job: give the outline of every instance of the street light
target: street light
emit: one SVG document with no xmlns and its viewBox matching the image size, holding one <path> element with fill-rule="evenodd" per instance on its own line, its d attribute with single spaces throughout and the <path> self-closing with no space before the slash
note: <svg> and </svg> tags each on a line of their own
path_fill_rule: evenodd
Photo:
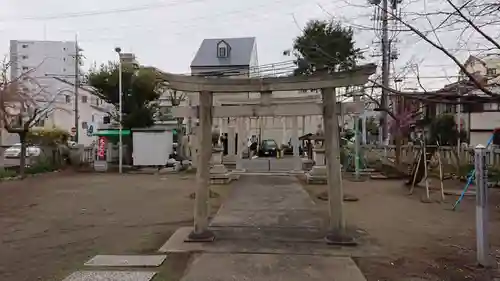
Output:
<svg viewBox="0 0 500 281">
<path fill-rule="evenodd" d="M 121 48 L 116 46 L 115 51 L 119 57 L 118 71 L 119 71 L 118 75 L 119 101 L 119 154 L 119 171 L 120 175 L 122 173 L 122 169 L 123 163 L 122 164 L 123 150 L 122 129 L 122 98 L 123 94 L 122 83 L 122 67 L 121 52 Z"/>
</svg>

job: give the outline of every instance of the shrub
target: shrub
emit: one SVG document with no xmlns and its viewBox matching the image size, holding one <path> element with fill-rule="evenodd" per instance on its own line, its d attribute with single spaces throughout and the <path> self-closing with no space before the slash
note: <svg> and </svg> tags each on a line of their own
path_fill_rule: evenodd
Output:
<svg viewBox="0 0 500 281">
<path fill-rule="evenodd" d="M 29 167 L 27 167 L 25 172 L 28 174 L 36 174 L 50 172 L 51 172 L 57 169 L 56 168 L 51 161 L 47 158 L 40 158 L 37 162 Z"/>
<path fill-rule="evenodd" d="M 17 173 L 15 171 L 11 170 L 0 169 L 0 179 L 16 177 L 17 175 Z"/>
</svg>

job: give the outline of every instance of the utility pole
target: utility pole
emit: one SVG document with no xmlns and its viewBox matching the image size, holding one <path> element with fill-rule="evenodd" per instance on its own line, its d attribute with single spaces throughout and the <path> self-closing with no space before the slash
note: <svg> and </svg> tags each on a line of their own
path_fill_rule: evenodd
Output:
<svg viewBox="0 0 500 281">
<path fill-rule="evenodd" d="M 123 131 L 123 127 L 122 123 L 123 119 L 123 69 L 123 63 L 121 49 L 122 48 L 116 46 L 115 51 L 118 55 L 119 59 L 118 70 L 118 80 L 119 106 L 119 153 L 118 151 L 119 157 L 119 173 L 121 174 L 123 171 L 123 137 L 122 135 Z"/>
<path fill-rule="evenodd" d="M 381 140 L 382 142 L 386 141 L 388 133 L 388 125 L 387 114 L 386 110 L 388 109 L 388 90 L 387 90 L 390 86 L 389 82 L 390 72 L 390 46 L 388 26 L 388 11 L 389 7 L 388 2 L 390 0 L 382 0 L 382 9 L 381 13 L 382 19 L 382 43 L 381 49 L 382 55 L 382 86 L 383 84 L 381 99 L 381 105 L 382 109 L 380 122 L 381 122 L 382 133 Z"/>
<path fill-rule="evenodd" d="M 75 97 L 74 106 L 75 117 L 74 122 L 74 126 L 76 130 L 75 133 L 75 137 L 74 141 L 78 144 L 79 138 L 79 98 L 80 76 L 79 69 L 80 63 L 80 50 L 78 44 L 78 39 L 76 34 L 75 36 L 75 70 L 74 93 Z"/>
</svg>

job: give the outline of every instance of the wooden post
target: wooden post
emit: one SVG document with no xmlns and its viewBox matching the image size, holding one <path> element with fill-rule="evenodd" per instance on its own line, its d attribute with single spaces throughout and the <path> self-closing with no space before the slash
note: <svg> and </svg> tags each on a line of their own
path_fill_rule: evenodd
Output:
<svg viewBox="0 0 500 281">
<path fill-rule="evenodd" d="M 199 127 L 198 132 L 200 133 L 197 137 L 199 143 L 198 147 L 199 157 L 199 161 L 196 174 L 196 190 L 195 199 L 194 222 L 194 230 L 189 235 L 187 241 L 198 242 L 206 242 L 213 241 L 215 238 L 214 234 L 208 228 L 209 205 L 210 161 L 212 153 L 211 139 L 212 117 L 211 108 L 212 110 L 213 93 L 204 91 L 205 92 L 200 92 L 199 103 Z"/>
<path fill-rule="evenodd" d="M 346 234 L 345 221 L 343 210 L 343 193 L 341 173 L 340 152 L 338 124 L 335 89 L 333 88 L 322 89 L 323 107 L 323 116 L 325 139 L 325 152 L 327 167 L 327 174 L 329 214 L 329 232 L 325 238 L 328 244 L 341 245 L 355 245 L 354 239 Z"/>
</svg>

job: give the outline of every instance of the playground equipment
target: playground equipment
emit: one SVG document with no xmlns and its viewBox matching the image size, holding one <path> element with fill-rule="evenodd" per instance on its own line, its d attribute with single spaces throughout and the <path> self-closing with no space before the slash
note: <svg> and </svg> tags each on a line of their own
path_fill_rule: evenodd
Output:
<svg viewBox="0 0 500 281">
<path fill-rule="evenodd" d="M 430 201 L 430 193 L 428 176 L 429 172 L 429 167 L 431 162 L 434 157 L 437 159 L 439 171 L 439 180 L 440 184 L 441 200 L 443 201 L 445 200 L 444 187 L 443 180 L 444 182 L 444 176 L 441 158 L 439 151 L 439 142 L 436 142 L 437 146 L 435 147 L 427 147 L 426 144 L 425 137 L 423 137 L 419 140 L 421 148 L 416 158 L 417 160 L 414 164 L 408 182 L 405 184 L 411 186 L 410 191 L 410 195 L 413 193 L 415 186 L 423 180 L 425 181 L 426 201 Z"/>
<path fill-rule="evenodd" d="M 472 182 L 475 178 L 476 171 L 475 168 L 468 173 L 467 180 L 466 184 L 458 199 L 454 204 L 453 206 L 453 210 L 457 210 L 456 209 L 461 202 L 465 195 L 468 190 L 468 189 Z M 491 145 L 493 141 L 495 134 L 498 131 L 500 131 L 500 128 L 496 128 L 493 132 L 488 141 L 486 145 L 486 149 L 488 149 Z"/>
</svg>

